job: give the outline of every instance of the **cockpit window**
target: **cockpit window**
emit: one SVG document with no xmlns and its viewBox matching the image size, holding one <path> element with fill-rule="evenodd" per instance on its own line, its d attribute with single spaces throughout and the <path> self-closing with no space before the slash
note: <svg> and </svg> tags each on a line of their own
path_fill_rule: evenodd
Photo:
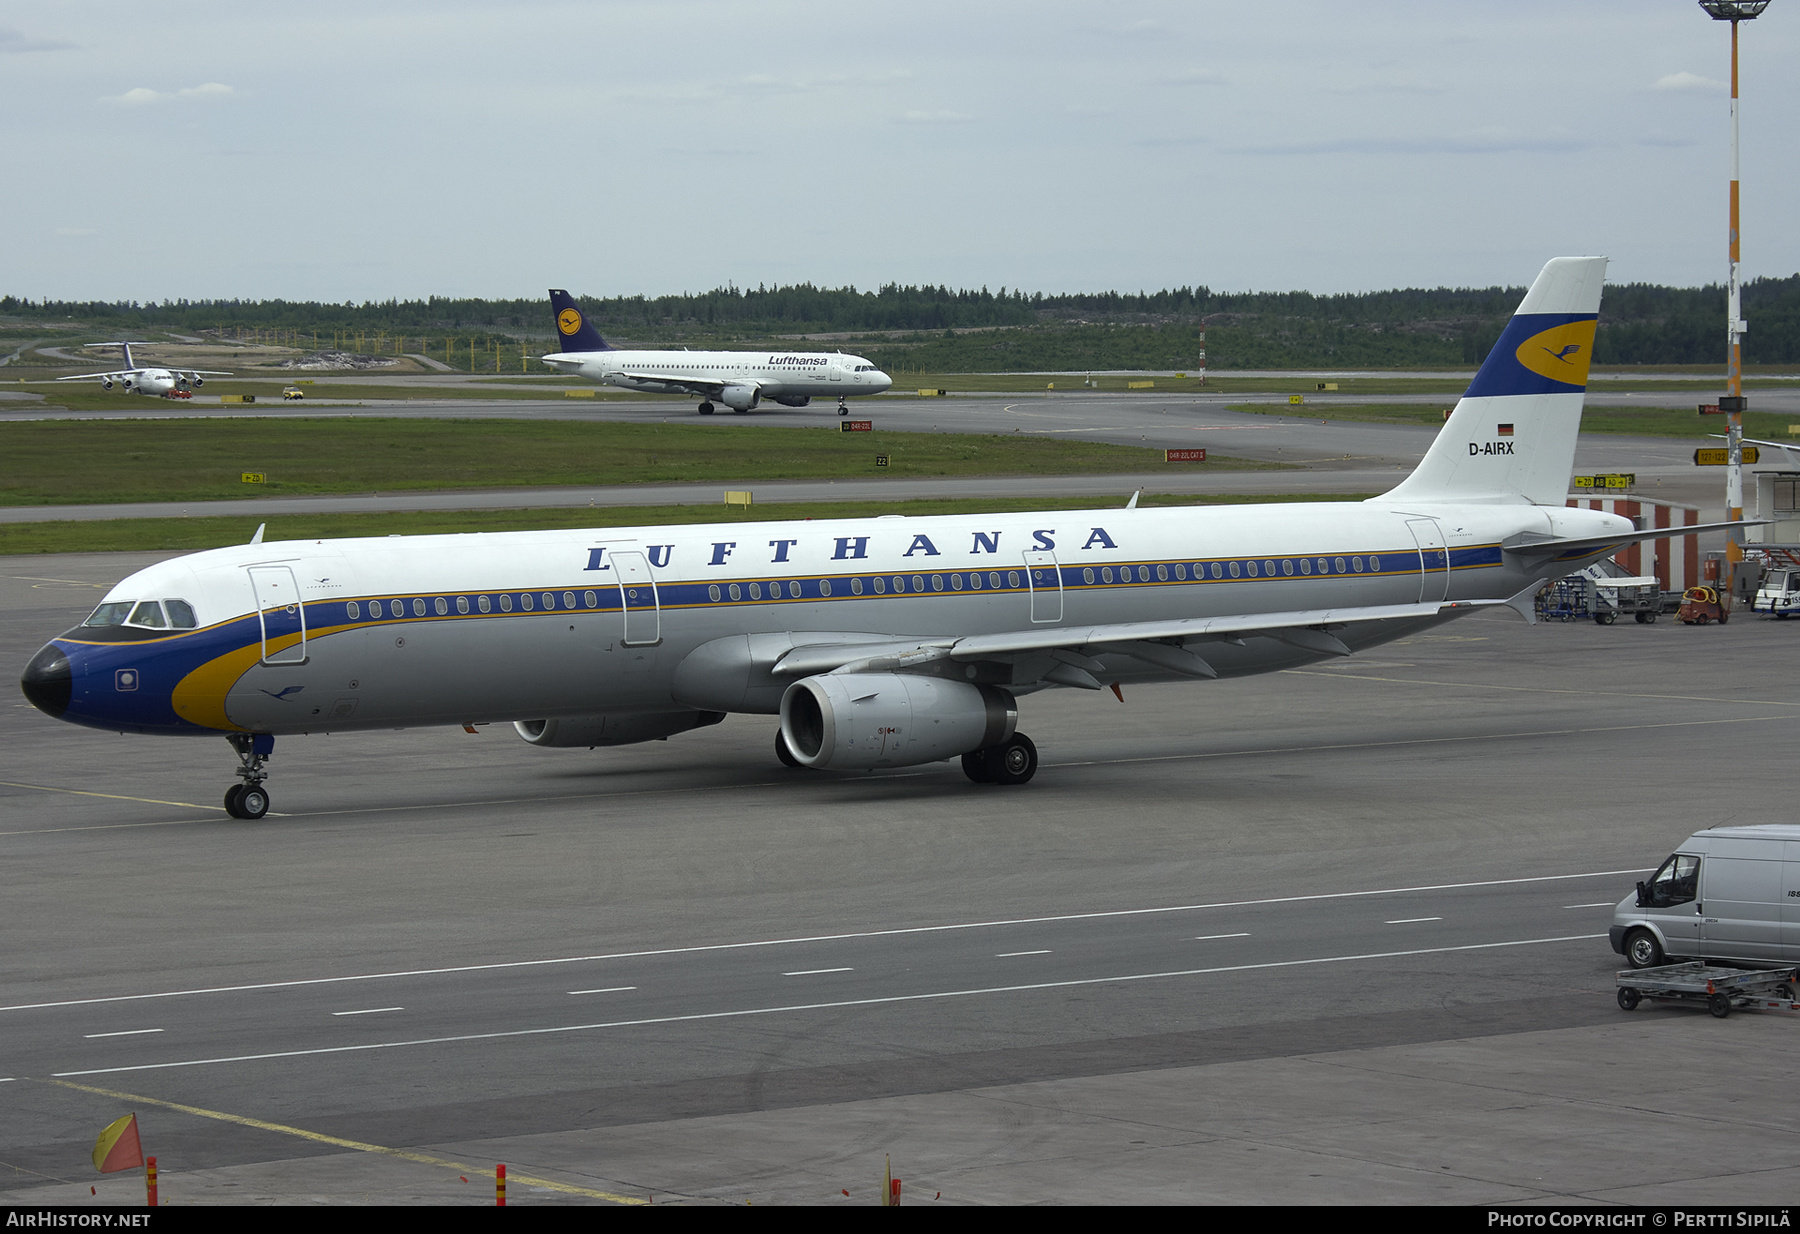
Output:
<svg viewBox="0 0 1800 1234">
<path fill-rule="evenodd" d="M 155 601 L 143 601 L 136 606 L 126 624 L 155 629 L 164 629 L 167 624 L 160 604 Z"/>
<path fill-rule="evenodd" d="M 171 627 L 179 629 L 193 629 L 197 627 L 197 620 L 193 608 L 186 601 L 179 599 L 165 599 L 164 603 Z"/>
<path fill-rule="evenodd" d="M 82 625 L 89 627 L 102 627 L 123 625 L 135 603 L 130 601 L 108 602 L 100 604 Z"/>
</svg>

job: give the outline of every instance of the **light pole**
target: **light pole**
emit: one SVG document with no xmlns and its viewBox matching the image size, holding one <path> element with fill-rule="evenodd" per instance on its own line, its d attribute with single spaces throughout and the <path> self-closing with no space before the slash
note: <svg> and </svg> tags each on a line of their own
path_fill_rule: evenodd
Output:
<svg viewBox="0 0 1800 1234">
<path fill-rule="evenodd" d="M 1727 395 L 1720 399 L 1720 410 L 1728 414 L 1727 521 L 1740 522 L 1743 518 L 1742 442 L 1742 414 L 1745 403 L 1742 391 L 1741 339 L 1748 326 L 1741 316 L 1739 198 L 1738 22 L 1756 19 L 1766 8 L 1770 0 L 1699 0 L 1701 6 L 1713 20 L 1731 22 L 1731 149 L 1728 240 L 1729 272 L 1727 319 L 1728 346 Z M 1742 528 L 1727 533 L 1727 559 L 1734 562 L 1743 560 Z"/>
</svg>

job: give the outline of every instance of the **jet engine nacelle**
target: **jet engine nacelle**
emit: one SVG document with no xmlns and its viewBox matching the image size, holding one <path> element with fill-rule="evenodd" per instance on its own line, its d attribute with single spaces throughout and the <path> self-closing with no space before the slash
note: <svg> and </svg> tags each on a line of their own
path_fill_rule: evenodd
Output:
<svg viewBox="0 0 1800 1234">
<path fill-rule="evenodd" d="M 755 407 L 760 400 L 760 387 L 750 384 L 728 384 L 723 387 L 719 396 L 719 401 L 736 411 L 746 411 Z"/>
<path fill-rule="evenodd" d="M 197 388 L 204 385 L 204 378 L 197 374 L 194 374 L 188 379 L 193 387 Z"/>
<path fill-rule="evenodd" d="M 564 748 L 624 745 L 666 738 L 674 734 L 720 723 L 726 716 L 722 711 L 688 711 L 665 713 L 624 713 L 516 722 L 514 726 L 520 737 L 533 746 Z"/>
<path fill-rule="evenodd" d="M 113 389 L 115 383 L 112 380 L 108 379 L 102 382 L 103 389 L 109 391 Z"/>
<path fill-rule="evenodd" d="M 784 394 L 772 396 L 774 402 L 789 407 L 804 407 L 810 404 L 812 395 Z"/>
<path fill-rule="evenodd" d="M 1008 692 L 994 687 L 931 677 L 893 674 L 827 674 L 796 681 L 783 695 L 780 727 L 789 752 L 803 765 L 821 769 L 866 769 L 915 765 L 946 759 L 1004 742 L 1013 735 L 1017 720 L 1016 702 Z"/>
</svg>

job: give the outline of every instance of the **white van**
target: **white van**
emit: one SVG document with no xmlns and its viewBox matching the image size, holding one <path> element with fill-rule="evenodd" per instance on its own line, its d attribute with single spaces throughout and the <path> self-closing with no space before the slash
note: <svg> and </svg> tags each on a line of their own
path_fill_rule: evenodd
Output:
<svg viewBox="0 0 1800 1234">
<path fill-rule="evenodd" d="M 1634 968 L 1648 968 L 1686 958 L 1776 966 L 1800 963 L 1800 824 L 1717 827 L 1697 832 L 1680 846 L 1651 877 L 1617 905 L 1609 935 L 1611 946 Z"/>
</svg>

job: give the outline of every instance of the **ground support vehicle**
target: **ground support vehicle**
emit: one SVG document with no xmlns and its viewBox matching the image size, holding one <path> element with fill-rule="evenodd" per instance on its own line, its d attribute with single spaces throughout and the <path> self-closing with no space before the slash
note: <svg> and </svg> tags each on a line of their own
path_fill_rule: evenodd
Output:
<svg viewBox="0 0 1800 1234">
<path fill-rule="evenodd" d="M 1793 1001 L 1797 980 L 1794 968 L 1751 970 L 1712 966 L 1700 961 L 1651 968 L 1621 970 L 1616 974 L 1618 1006 L 1631 1011 L 1642 1001 L 1701 1004 L 1716 1018 L 1725 1018 L 1735 1009 L 1800 1011 L 1800 1004 Z"/>
<path fill-rule="evenodd" d="M 1679 620 L 1688 625 L 1705 625 L 1711 622 L 1722 624 L 1728 622 L 1730 614 L 1730 595 L 1711 585 L 1700 585 L 1688 588 L 1683 595 L 1683 601 L 1677 613 Z"/>
<path fill-rule="evenodd" d="M 1800 611 L 1800 568 L 1770 568 L 1762 580 L 1750 607 L 1754 613 L 1770 615 L 1783 619 Z"/>
<path fill-rule="evenodd" d="M 1649 576 L 1594 579 L 1588 585 L 1594 596 L 1590 606 L 1595 623 L 1610 626 L 1620 615 L 1631 614 L 1639 625 L 1655 622 L 1662 606 L 1661 593 L 1657 578 Z"/>
</svg>

